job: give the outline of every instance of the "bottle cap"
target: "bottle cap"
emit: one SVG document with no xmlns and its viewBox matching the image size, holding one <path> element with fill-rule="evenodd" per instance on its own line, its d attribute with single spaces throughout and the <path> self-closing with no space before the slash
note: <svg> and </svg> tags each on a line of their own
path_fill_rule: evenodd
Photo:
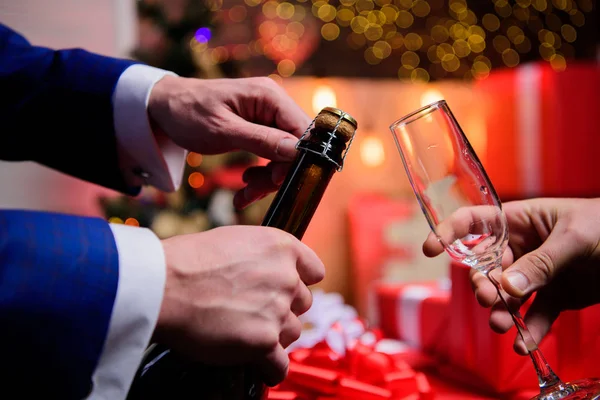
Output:
<svg viewBox="0 0 600 400">
<path fill-rule="evenodd" d="M 352 139 L 357 128 L 357 121 L 352 116 L 337 108 L 331 107 L 327 107 L 322 109 L 315 119 L 315 128 L 327 130 L 331 132 L 335 132 L 337 136 L 343 138 L 346 142 Z"/>
</svg>

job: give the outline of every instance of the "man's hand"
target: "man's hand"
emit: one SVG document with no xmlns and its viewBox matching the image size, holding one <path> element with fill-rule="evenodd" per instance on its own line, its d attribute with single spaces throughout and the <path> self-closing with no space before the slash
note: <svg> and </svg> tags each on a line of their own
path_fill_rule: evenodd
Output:
<svg viewBox="0 0 600 400">
<path fill-rule="evenodd" d="M 509 224 L 509 247 L 503 257 L 502 288 L 510 295 L 524 302 L 537 290 L 536 296 L 524 320 L 537 343 L 544 337 L 562 310 L 580 309 L 600 302 L 600 203 L 600 199 L 533 199 L 506 203 L 502 205 Z M 490 325 L 497 332 L 504 333 L 512 327 L 512 320 L 497 296 L 496 288 L 480 273 L 472 272 L 472 282 L 477 299 L 482 306 L 491 307 Z M 439 252 L 439 245 L 431 240 L 424 243 L 424 252 L 432 257 Z M 521 354 L 528 354 L 522 341 L 518 335 L 515 341 L 515 350 Z"/>
<path fill-rule="evenodd" d="M 155 340 L 197 360 L 213 364 L 237 364 L 254 363 L 262 372 L 267 383 L 273 385 L 278 383 L 286 376 L 289 359 L 284 349 L 300 336 L 301 326 L 298 316 L 307 311 L 312 303 L 312 295 L 307 286 L 321 281 L 324 276 L 324 266 L 314 252 L 291 235 L 273 228 L 250 226 L 231 226 L 218 228 L 206 232 L 170 238 L 163 241 L 167 267 L 166 288 L 155 334 Z"/>
<path fill-rule="evenodd" d="M 265 167 L 255 167 L 244 176 L 248 186 L 237 194 L 234 202 L 237 208 L 241 208 L 275 190 L 282 181 L 290 162 L 295 157 L 297 140 L 310 124 L 311 120 L 282 88 L 269 78 L 219 79 L 205 80 L 167 76 L 160 80 L 152 90 L 147 111 L 154 126 L 165 134 L 178 145 L 191 151 L 206 154 L 223 153 L 234 150 L 245 150 L 274 162 Z"/>
</svg>

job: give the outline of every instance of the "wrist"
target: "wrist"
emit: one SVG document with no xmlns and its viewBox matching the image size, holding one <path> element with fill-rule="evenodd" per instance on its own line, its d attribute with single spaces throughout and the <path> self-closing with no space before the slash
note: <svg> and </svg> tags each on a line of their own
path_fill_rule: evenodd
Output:
<svg viewBox="0 0 600 400">
<path fill-rule="evenodd" d="M 163 342 L 169 333 L 179 329 L 180 321 L 185 321 L 184 311 L 184 307 L 181 307 L 177 295 L 181 295 L 181 292 L 175 289 L 177 280 L 174 273 L 172 251 L 172 245 L 168 239 L 160 241 L 163 248 L 166 269 L 164 291 L 156 326 L 153 335 L 153 341 L 158 342 Z"/>
<path fill-rule="evenodd" d="M 166 75 L 154 84 L 148 99 L 147 112 L 151 127 L 155 135 L 165 134 L 160 123 L 163 116 L 170 114 L 171 105 L 170 102 L 173 93 L 179 79 L 184 79 L 179 77 Z"/>
</svg>

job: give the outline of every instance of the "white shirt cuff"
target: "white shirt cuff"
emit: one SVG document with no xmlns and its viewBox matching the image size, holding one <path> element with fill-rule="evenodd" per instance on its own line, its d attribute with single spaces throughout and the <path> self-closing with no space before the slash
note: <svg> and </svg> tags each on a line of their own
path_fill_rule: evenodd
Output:
<svg viewBox="0 0 600 400">
<path fill-rule="evenodd" d="M 167 138 L 158 142 L 151 128 L 147 108 L 151 91 L 156 83 L 166 75 L 177 76 L 174 73 L 145 65 L 135 64 L 126 69 L 120 76 L 113 94 L 113 108 L 114 124 L 118 146 L 120 162 L 126 182 L 131 186 L 151 185 L 163 191 L 169 192 L 177 190 L 181 183 L 185 165 L 186 151 Z"/>
<path fill-rule="evenodd" d="M 96 369 L 93 376 L 93 389 L 88 400 L 121 400 L 126 398 L 133 379 L 152 336 L 159 314 L 163 296 L 166 277 L 166 266 L 164 252 L 159 239 L 148 229 L 116 224 L 110 224 L 117 245 L 119 265 L 119 280 L 107 337 Z"/>
</svg>

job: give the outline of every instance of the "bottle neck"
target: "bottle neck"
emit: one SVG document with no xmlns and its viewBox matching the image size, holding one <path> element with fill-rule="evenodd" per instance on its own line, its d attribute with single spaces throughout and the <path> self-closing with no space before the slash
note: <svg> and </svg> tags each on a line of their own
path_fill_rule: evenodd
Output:
<svg viewBox="0 0 600 400">
<path fill-rule="evenodd" d="M 293 235 L 301 240 L 315 212 L 332 177 L 338 166 L 323 155 L 300 149 L 296 158 L 292 164 L 286 177 L 264 217 L 262 225 L 279 228 Z"/>
</svg>

